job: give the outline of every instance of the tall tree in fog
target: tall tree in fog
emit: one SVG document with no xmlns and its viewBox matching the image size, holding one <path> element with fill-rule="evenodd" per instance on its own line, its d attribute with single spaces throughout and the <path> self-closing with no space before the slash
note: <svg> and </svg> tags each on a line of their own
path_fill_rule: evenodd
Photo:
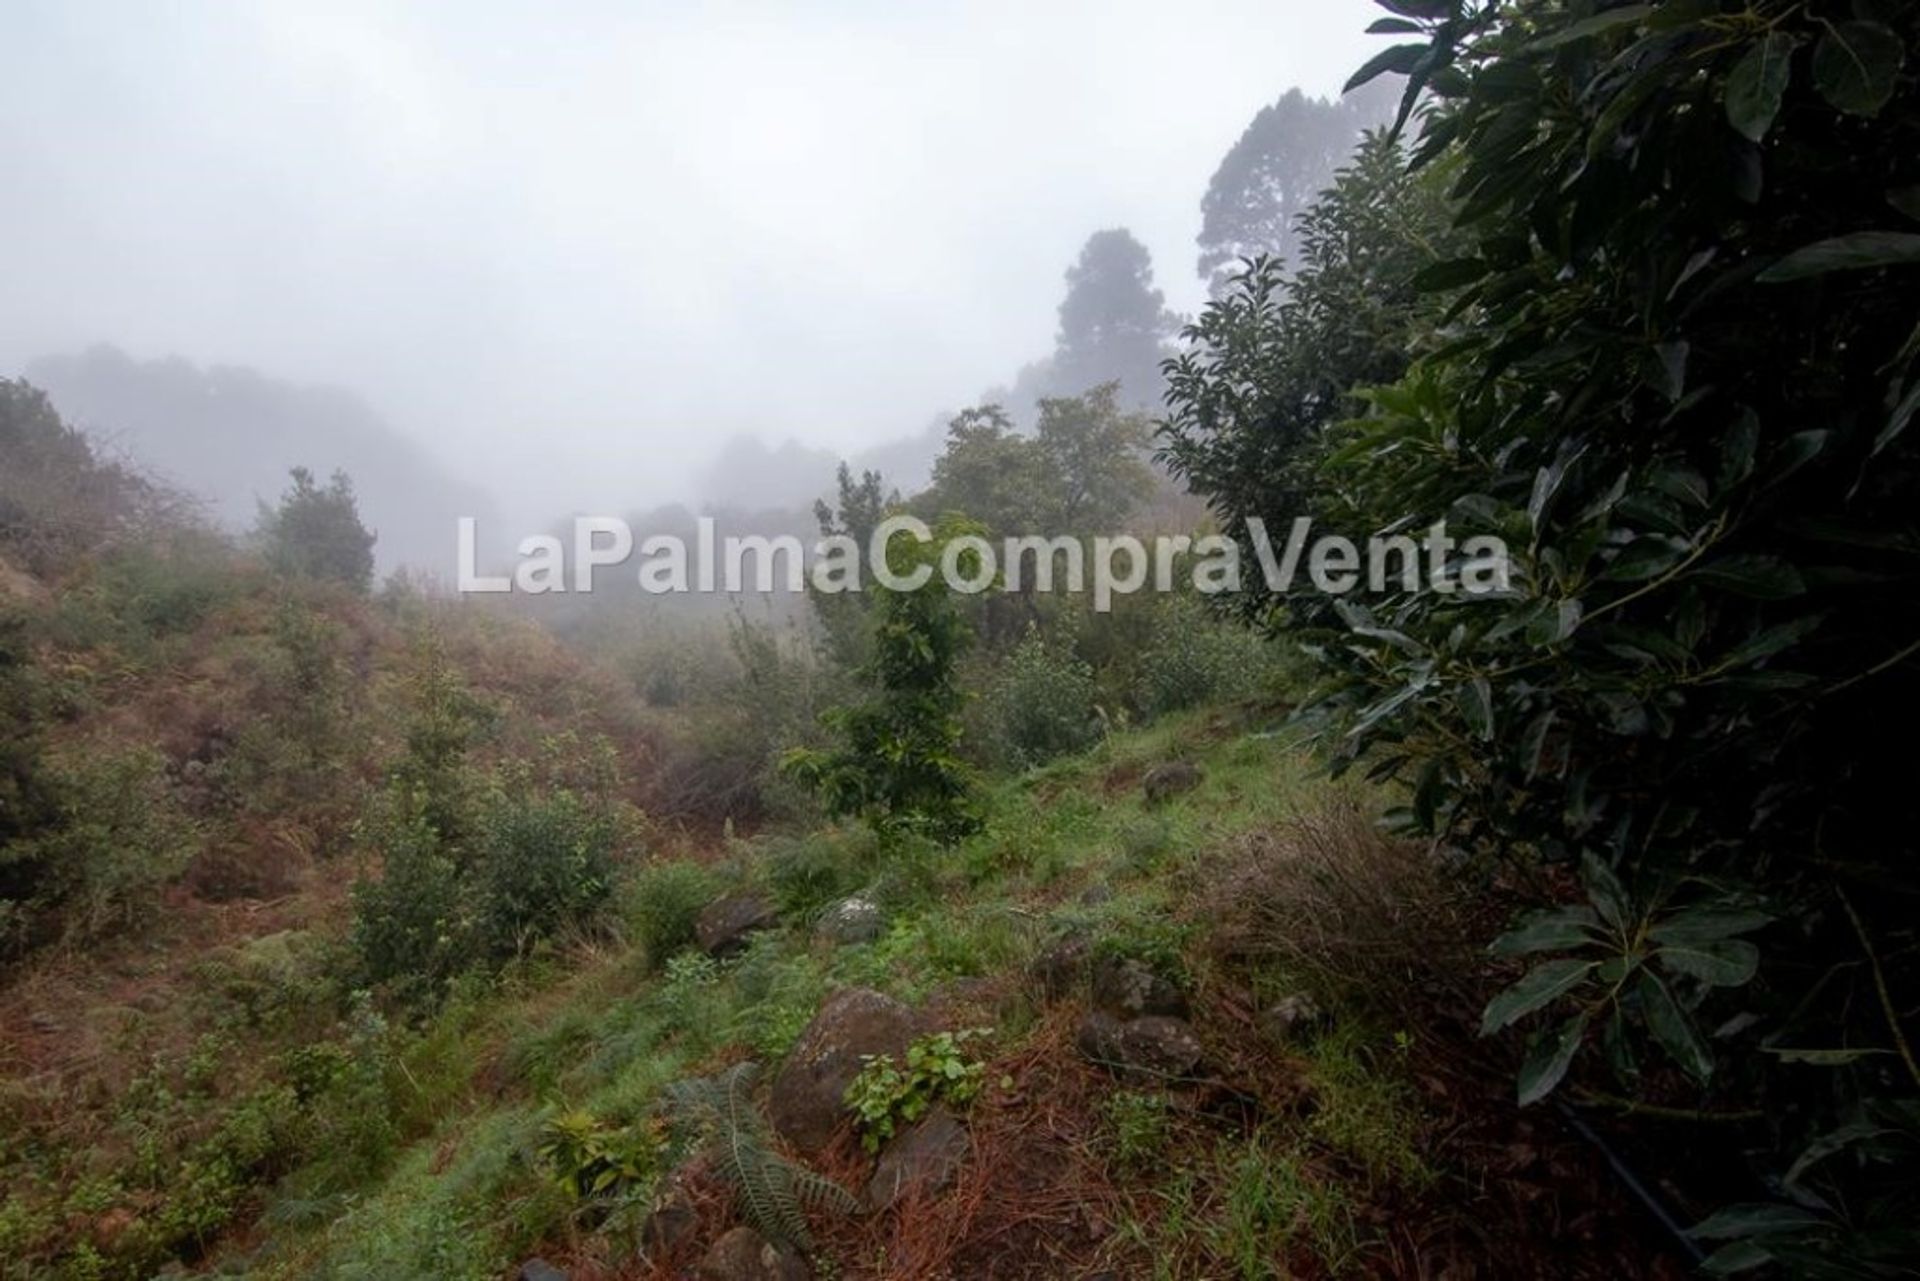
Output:
<svg viewBox="0 0 1920 1281">
<path fill-rule="evenodd" d="M 338 581 L 358 591 L 367 591 L 373 577 L 376 536 L 361 523 L 352 482 L 345 472 L 335 471 L 328 485 L 320 486 L 306 467 L 291 468 L 292 485 L 274 508 L 261 503 L 257 533 L 268 562 L 277 572 L 291 576 Z"/>
<path fill-rule="evenodd" d="M 1259 111 L 1222 160 L 1203 198 L 1198 271 L 1217 297 L 1238 269 L 1240 260 L 1268 255 L 1290 261 L 1298 255 L 1298 219 L 1332 183 L 1336 173 L 1351 155 L 1363 130 L 1391 118 L 1399 81 L 1382 80 L 1337 101 L 1310 97 L 1295 88 Z"/>
<path fill-rule="evenodd" d="M 1119 383 L 1121 400 L 1129 405 L 1158 402 L 1161 385 L 1159 364 L 1165 353 L 1164 343 L 1178 328 L 1177 318 L 1166 309 L 1162 292 L 1155 287 L 1149 251 L 1124 228 L 1094 232 L 1066 274 L 1067 293 L 1060 307 L 1057 351 L 1050 381 L 1055 394 L 1078 395 L 1108 382 Z"/>
<path fill-rule="evenodd" d="M 1118 401 L 1118 385 L 1105 383 L 1081 396 L 1040 400 L 1036 442 L 1051 463 L 1060 489 L 1057 505 L 1064 532 L 1102 532 L 1120 527 L 1132 511 L 1153 492 L 1153 473 L 1143 458 L 1152 436 L 1148 416 L 1123 410 Z"/>
</svg>

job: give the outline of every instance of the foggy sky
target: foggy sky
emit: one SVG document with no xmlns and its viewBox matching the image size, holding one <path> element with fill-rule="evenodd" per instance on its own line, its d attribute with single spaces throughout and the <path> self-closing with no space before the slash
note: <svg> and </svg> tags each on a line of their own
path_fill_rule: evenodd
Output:
<svg viewBox="0 0 1920 1281">
<path fill-rule="evenodd" d="M 1063 271 L 1092 230 L 1124 224 L 1148 245 L 1171 306 L 1190 313 L 1202 299 L 1193 246 L 1206 179 L 1256 110 L 1291 86 L 1329 95 L 1380 42 L 1360 33 L 1377 11 L 1364 0 L 842 2 L 434 4 L 9 0 L 0 49 L 0 374 L 14 375 L 31 357 L 110 341 L 143 358 L 173 354 L 350 387 L 530 526 L 566 510 L 624 510 L 679 495 L 727 438 L 742 431 L 847 451 L 911 432 L 1050 350 Z"/>
</svg>

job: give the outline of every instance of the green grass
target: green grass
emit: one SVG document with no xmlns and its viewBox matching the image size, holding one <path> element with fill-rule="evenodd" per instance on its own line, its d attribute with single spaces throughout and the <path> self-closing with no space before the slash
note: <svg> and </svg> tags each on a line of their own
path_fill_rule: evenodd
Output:
<svg viewBox="0 0 1920 1281">
<path fill-rule="evenodd" d="M 654 864 L 618 892 L 623 942 L 519 971 L 457 996 L 422 1028 L 397 1031 L 386 1081 L 400 1148 L 351 1190 L 301 1169 L 284 1182 L 249 1273 L 266 1277 L 492 1276 L 525 1251 L 577 1231 L 577 1209 L 528 1156 L 543 1120 L 565 1105 L 621 1126 L 647 1117 L 668 1083 L 741 1056 L 777 1063 L 833 986 L 864 983 L 914 1002 L 955 979 L 1020 971 L 1052 937 L 1080 929 L 1106 948 L 1191 977 L 1205 925 L 1187 918 L 1180 887 L 1214 849 L 1323 797 L 1327 787 L 1285 743 L 1196 714 L 1107 740 L 1088 754 L 994 784 L 985 797 L 986 828 L 951 851 L 916 850 L 885 867 L 866 833 L 843 829 L 738 842 L 721 865 Z M 1425 1180 L 1416 1110 L 1390 1041 L 1340 1030 L 1308 1047 L 1309 1074 L 1319 1105 L 1312 1118 L 1243 1135 L 1197 1132 L 1158 1095 L 1116 1091 L 1101 1114 L 1101 1150 L 1118 1176 L 1141 1186 L 1159 1212 L 1122 1230 L 1165 1277 L 1266 1276 L 1264 1261 L 1300 1249 L 1336 1268 L 1353 1268 L 1368 1244 L 1341 1174 L 1359 1190 Z M 759 935 L 742 955 L 719 964 L 687 950 L 693 915 L 717 892 L 751 883 L 775 895 L 789 926 Z M 872 895 L 888 912 L 888 930 L 873 944 L 834 946 L 811 933 L 818 909 L 852 891 Z M 1196 759 L 1206 776 L 1197 790 L 1154 810 L 1142 803 L 1137 774 L 1170 758 Z M 1015 1002 L 994 1042 L 999 1051 L 1016 1044 L 1031 1023 L 1031 1009 Z M 1096 884 L 1108 894 L 1083 902 L 1080 891 Z"/>
</svg>

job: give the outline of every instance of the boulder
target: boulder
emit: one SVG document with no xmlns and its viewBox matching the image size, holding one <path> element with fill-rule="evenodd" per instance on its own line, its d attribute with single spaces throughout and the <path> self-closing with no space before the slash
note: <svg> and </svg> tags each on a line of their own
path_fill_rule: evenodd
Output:
<svg viewBox="0 0 1920 1281">
<path fill-rule="evenodd" d="M 1260 1031 L 1270 1039 L 1283 1044 L 1297 1040 L 1323 1026 L 1326 1020 L 1324 1013 L 1310 995 L 1297 993 L 1282 998 L 1260 1014 L 1257 1021 Z"/>
<path fill-rule="evenodd" d="M 1067 935 L 1041 951 L 1028 968 L 1029 977 L 1044 999 L 1051 1001 L 1063 999 L 1073 993 L 1084 981 L 1092 956 L 1091 944 L 1085 936 L 1077 933 Z"/>
<path fill-rule="evenodd" d="M 1125 1021 L 1095 1010 L 1081 1022 L 1075 1041 L 1083 1056 L 1125 1080 L 1143 1084 L 1162 1083 L 1190 1074 L 1200 1063 L 1204 1052 L 1192 1028 L 1184 1019 L 1161 1016 L 1148 1016 Z"/>
<path fill-rule="evenodd" d="M 851 988 L 832 993 L 803 1032 L 772 1084 L 768 1112 L 775 1131 L 805 1154 L 816 1154 L 829 1145 L 846 1117 L 844 1092 L 860 1072 L 864 1056 L 889 1055 L 903 1058 L 914 1031 L 913 1011 L 901 1003 L 871 989 Z"/>
<path fill-rule="evenodd" d="M 1141 961 L 1127 957 L 1103 956 L 1095 961 L 1092 970 L 1092 1007 L 1123 1022 L 1148 1016 L 1185 1018 L 1190 1014 L 1187 1000 L 1178 987 Z"/>
<path fill-rule="evenodd" d="M 1173 761 L 1149 769 L 1142 779 L 1142 786 L 1147 802 L 1151 805 L 1157 805 L 1178 795 L 1191 791 L 1199 785 L 1203 777 L 1202 771 L 1189 761 Z"/>
<path fill-rule="evenodd" d="M 863 1196 L 868 1210 L 883 1211 L 905 1197 L 935 1193 L 949 1185 L 967 1156 L 969 1138 L 963 1124 L 946 1107 L 936 1106 L 911 1128 L 894 1139 L 882 1153 Z"/>
<path fill-rule="evenodd" d="M 745 949 L 752 933 L 776 927 L 779 923 L 778 912 L 766 899 L 752 892 L 741 892 L 725 896 L 708 905 L 698 917 L 695 928 L 696 940 L 703 951 L 716 959 L 734 955 Z"/>
<path fill-rule="evenodd" d="M 699 1264 L 696 1275 L 702 1281 L 807 1281 L 811 1274 L 806 1262 L 793 1250 L 770 1242 L 752 1228 L 743 1226 L 732 1229 L 716 1241 Z"/>
<path fill-rule="evenodd" d="M 523 1262 L 517 1273 L 517 1281 L 568 1281 L 569 1273 L 537 1257 Z"/>
<path fill-rule="evenodd" d="M 640 1235 L 643 1254 L 650 1260 L 657 1260 L 674 1254 L 687 1244 L 698 1227 L 699 1217 L 697 1209 L 678 1176 L 670 1176 L 663 1191 L 656 1195 L 641 1226 Z"/>
<path fill-rule="evenodd" d="M 885 932 L 885 916 L 879 905 L 868 899 L 856 896 L 841 901 L 828 908 L 822 916 L 818 928 L 819 934 L 838 944 L 861 944 L 876 941 Z"/>
</svg>

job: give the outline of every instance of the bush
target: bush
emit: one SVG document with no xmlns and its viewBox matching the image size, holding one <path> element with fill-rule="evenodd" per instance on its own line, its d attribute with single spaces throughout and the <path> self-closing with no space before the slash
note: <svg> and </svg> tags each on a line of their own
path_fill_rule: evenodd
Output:
<svg viewBox="0 0 1920 1281">
<path fill-rule="evenodd" d="M 364 594 L 372 584 L 375 536 L 361 523 L 351 480 L 344 472 L 336 471 L 325 488 L 318 486 L 308 468 L 294 467 L 291 472 L 292 483 L 275 508 L 261 507 L 258 531 L 270 567 L 289 577 L 333 580 Z"/>
<path fill-rule="evenodd" d="M 620 831 L 614 815 L 594 808 L 570 790 L 541 793 L 510 787 L 496 788 L 483 809 L 474 842 L 472 874 L 479 899 L 474 925 L 479 932 L 479 951 L 498 960 L 521 952 L 529 940 L 550 936 L 564 926 L 584 922 L 604 903 L 610 888 Z"/>
<path fill-rule="evenodd" d="M 859 891 L 868 881 L 868 869 L 848 843 L 820 834 L 801 837 L 777 837 L 769 839 L 758 860 L 784 917 L 810 920 L 827 907 Z"/>
<path fill-rule="evenodd" d="M 894 573 L 906 577 L 923 568 L 929 575 L 918 589 L 897 591 L 876 588 L 874 647 L 861 673 L 871 692 L 858 703 L 833 709 L 825 717 L 838 742 L 829 750 L 795 749 L 783 759 L 782 770 L 818 795 L 832 817 L 863 819 L 882 840 L 896 845 L 922 836 L 951 843 L 980 825 L 972 779 L 958 754 L 962 733 L 960 714 L 966 698 L 956 678 L 956 665 L 971 636 L 938 570 L 942 541 L 973 530 L 971 526 L 949 524 L 928 544 L 895 538 L 888 549 Z"/>
<path fill-rule="evenodd" d="M 1920 710 L 1920 563 L 1911 534 L 1920 362 L 1914 331 L 1915 120 L 1920 118 L 1913 0 L 1850 7 L 1762 2 L 1752 6 L 1388 4 L 1422 37 L 1369 64 L 1411 73 L 1404 107 L 1422 120 L 1419 160 L 1447 156 L 1457 227 L 1473 244 L 1396 284 L 1446 307 L 1452 329 L 1402 376 L 1389 368 L 1352 422 L 1248 411 L 1321 355 L 1296 329 L 1259 323 L 1272 301 L 1254 278 L 1211 313 L 1169 394 L 1189 441 L 1187 473 L 1231 515 L 1265 515 L 1263 476 L 1304 477 L 1324 525 L 1353 537 L 1448 522 L 1451 538 L 1498 537 L 1513 553 L 1511 590 L 1495 596 L 1393 589 L 1360 601 L 1295 597 L 1290 606 L 1328 666 L 1323 714 L 1337 763 L 1404 780 L 1410 798 L 1398 821 L 1488 855 L 1547 860 L 1572 872 L 1497 949 L 1532 967 L 1485 1009 L 1484 1032 L 1530 1024 L 1517 1094 L 1531 1104 L 1580 1073 L 1603 1074 L 1633 1100 L 1722 1114 L 1729 1154 L 1756 1155 L 1781 1206 L 1741 1208 L 1700 1235 L 1728 1242 L 1710 1268 L 1835 1265 L 1854 1275 L 1894 1275 L 1920 1246 L 1911 1229 L 1919 1074 L 1901 1025 L 1920 979 L 1910 771 L 1894 739 Z M 1336 404 L 1360 390 L 1351 382 L 1298 406 Z M 1317 296 L 1320 273 L 1303 270 L 1290 296 Z M 1368 225 L 1351 203 L 1344 230 L 1351 245 Z"/>
<path fill-rule="evenodd" d="M 92 938 L 110 929 L 136 927 L 154 906 L 154 891 L 178 878 L 197 851 L 197 833 L 176 804 L 163 756 L 149 749 L 96 749 L 81 759 L 53 762 L 47 780 L 57 807 L 51 828 L 6 848 L 1 866 L 22 892 L 13 909 L 16 925 L 35 935 L 48 932 L 38 916 L 77 937 Z"/>
<path fill-rule="evenodd" d="M 686 860 L 659 860 L 645 864 L 630 878 L 621 895 L 620 914 L 652 966 L 662 967 L 670 957 L 693 943 L 698 915 L 719 893 L 719 879 L 707 866 Z"/>
<path fill-rule="evenodd" d="M 1278 684 L 1279 671 L 1273 646 L 1264 645 L 1242 628 L 1226 625 L 1196 600 L 1178 595 L 1159 601 L 1148 646 L 1138 657 L 1133 692 L 1134 704 L 1147 719 L 1208 704 L 1250 698 L 1269 691 Z"/>
<path fill-rule="evenodd" d="M 1004 764 L 1020 770 L 1036 766 L 1057 757 L 1085 750 L 1100 739 L 1105 728 L 1096 702 L 1096 682 L 1092 666 L 1074 655 L 1071 635 L 1052 639 L 1035 627 L 1003 662 L 982 703 L 982 713 L 994 755 Z"/>
<path fill-rule="evenodd" d="M 392 984 L 406 999 L 426 999 L 440 995 L 449 981 L 472 962 L 473 927 L 458 859 L 437 830 L 426 795 L 414 789 L 393 786 L 378 798 L 360 833 L 361 844 L 378 853 L 381 869 L 378 878 L 364 878 L 354 886 L 353 943 L 368 982 Z"/>
</svg>

